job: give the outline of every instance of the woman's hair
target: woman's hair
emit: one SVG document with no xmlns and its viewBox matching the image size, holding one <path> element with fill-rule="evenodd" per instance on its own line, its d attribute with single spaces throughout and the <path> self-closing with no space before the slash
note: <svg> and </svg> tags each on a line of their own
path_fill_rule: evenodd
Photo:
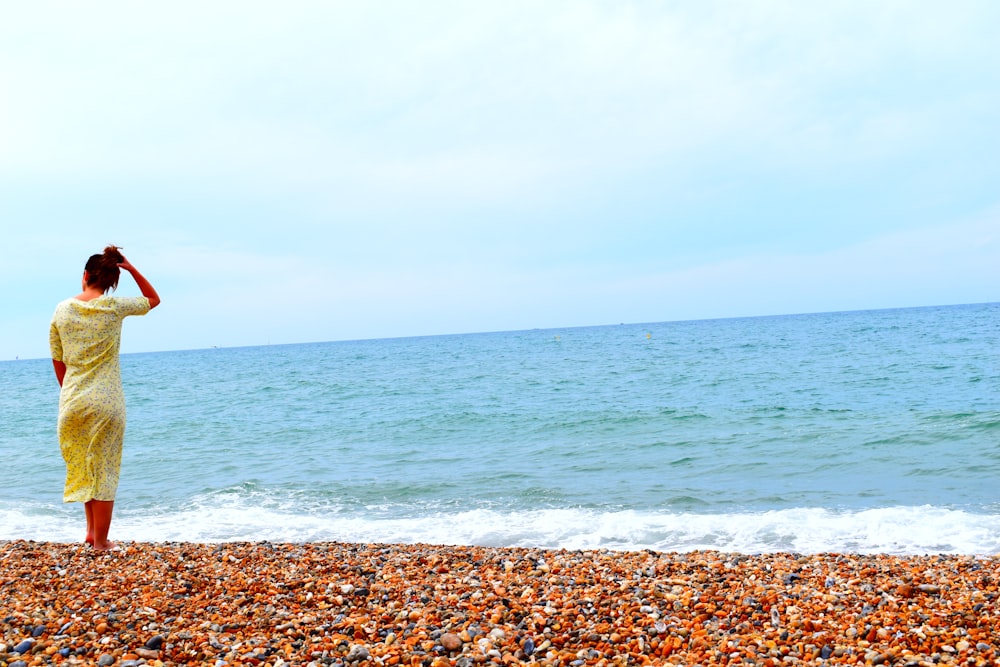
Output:
<svg viewBox="0 0 1000 667">
<path fill-rule="evenodd" d="M 119 264 L 124 261 L 124 257 L 116 246 L 108 245 L 102 254 L 91 255 L 86 264 L 87 280 L 87 286 L 96 286 L 104 292 L 116 289 L 119 281 L 120 273 Z"/>
</svg>

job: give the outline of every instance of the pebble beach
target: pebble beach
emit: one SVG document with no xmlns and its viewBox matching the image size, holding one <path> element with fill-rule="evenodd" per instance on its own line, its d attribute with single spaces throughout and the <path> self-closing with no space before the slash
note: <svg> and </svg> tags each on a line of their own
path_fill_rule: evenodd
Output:
<svg viewBox="0 0 1000 667">
<path fill-rule="evenodd" d="M 327 543 L 121 543 L 119 552 L 97 553 L 83 545 L 14 541 L 0 543 L 0 665 L 15 667 L 34 665 L 389 665 L 458 666 L 532 663 L 542 665 L 736 665 L 856 664 L 875 665 L 999 665 L 1000 619 L 997 608 L 1000 559 L 949 555 L 907 556 L 784 553 L 752 555 L 705 551 L 682 553 L 554 550 L 458 546 Z"/>
</svg>

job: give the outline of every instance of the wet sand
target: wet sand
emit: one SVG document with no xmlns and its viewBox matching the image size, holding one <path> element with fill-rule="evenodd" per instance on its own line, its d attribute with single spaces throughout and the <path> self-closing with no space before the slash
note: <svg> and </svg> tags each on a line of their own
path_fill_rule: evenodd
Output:
<svg viewBox="0 0 1000 667">
<path fill-rule="evenodd" d="M 257 543 L 123 543 L 121 552 L 98 554 L 85 546 L 17 541 L 0 543 L 0 665 L 86 664 L 91 665 L 459 665 L 536 663 L 543 665 L 794 665 L 799 664 L 1000 665 L 1000 557 L 894 556 L 629 552 L 328 543 L 285 544 Z"/>
</svg>

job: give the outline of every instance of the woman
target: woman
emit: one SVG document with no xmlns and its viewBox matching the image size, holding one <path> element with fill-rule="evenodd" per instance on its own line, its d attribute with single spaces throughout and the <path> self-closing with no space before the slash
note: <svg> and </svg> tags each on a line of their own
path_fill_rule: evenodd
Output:
<svg viewBox="0 0 1000 667">
<path fill-rule="evenodd" d="M 118 484 L 125 425 L 125 404 L 120 375 L 119 358 L 120 335 L 123 318 L 130 315 L 143 315 L 160 303 L 160 298 L 150 283 L 120 252 L 116 246 L 110 245 L 102 253 L 90 256 L 83 273 L 81 294 L 58 303 L 50 327 L 50 346 L 56 377 L 61 387 L 57 431 L 61 449 L 67 468 L 64 502 L 84 502 L 87 523 L 86 542 L 96 550 L 106 551 L 117 548 L 108 538 L 115 496 Z M 115 297 L 106 294 L 116 289 L 122 268 L 132 275 L 143 297 Z"/>
</svg>

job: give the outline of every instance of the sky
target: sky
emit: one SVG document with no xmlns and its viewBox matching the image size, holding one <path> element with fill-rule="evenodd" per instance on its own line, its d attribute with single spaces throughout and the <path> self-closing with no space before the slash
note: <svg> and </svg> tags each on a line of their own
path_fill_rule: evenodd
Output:
<svg viewBox="0 0 1000 667">
<path fill-rule="evenodd" d="M 135 352 L 990 302 L 1000 299 L 1000 3 L 983 0 L 804 3 L 797 0 L 713 1 L 504 0 L 495 2 L 381 1 L 81 3 L 42 0 L 5 6 L 0 31 L 0 278 L 11 289 L 0 315 L 0 359 L 48 358 L 48 326 L 55 303 L 78 293 L 85 259 L 114 242 L 159 291 L 163 304 L 146 317 L 126 321 L 122 351 Z M 125 275 L 117 294 L 140 293 Z"/>
</svg>

